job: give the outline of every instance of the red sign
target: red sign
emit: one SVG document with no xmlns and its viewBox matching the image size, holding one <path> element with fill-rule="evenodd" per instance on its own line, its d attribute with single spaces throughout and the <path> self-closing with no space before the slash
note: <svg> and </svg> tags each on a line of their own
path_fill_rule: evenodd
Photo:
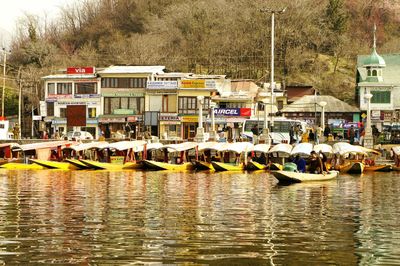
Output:
<svg viewBox="0 0 400 266">
<path fill-rule="evenodd" d="M 250 118 L 251 114 L 251 108 L 240 108 L 240 116 L 249 116 Z"/>
<path fill-rule="evenodd" d="M 82 74 L 94 74 L 95 70 L 94 71 L 94 67 L 68 67 L 67 70 L 67 74 L 73 74 L 77 75 Z"/>
</svg>

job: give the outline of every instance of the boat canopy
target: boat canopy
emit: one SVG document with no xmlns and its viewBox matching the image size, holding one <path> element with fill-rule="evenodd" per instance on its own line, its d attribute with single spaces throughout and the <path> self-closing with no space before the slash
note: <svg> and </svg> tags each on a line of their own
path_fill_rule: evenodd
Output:
<svg viewBox="0 0 400 266">
<path fill-rule="evenodd" d="M 0 149 L 3 148 L 8 147 L 15 148 L 19 147 L 19 144 L 17 143 L 1 143 L 0 145 Z"/>
<path fill-rule="evenodd" d="M 78 152 L 86 150 L 95 149 L 101 149 L 106 148 L 109 144 L 108 142 L 102 141 L 100 142 L 96 142 L 82 143 L 75 145 L 71 145 L 70 147 L 66 147 L 74 150 Z"/>
<path fill-rule="evenodd" d="M 223 143 L 219 149 L 217 150 L 221 152 L 226 151 L 231 151 L 237 153 L 241 153 L 247 151 L 252 151 L 254 147 L 254 146 L 252 143 L 248 142 L 237 142 L 233 143 Z"/>
<path fill-rule="evenodd" d="M 376 155 L 380 155 L 382 154 L 378 151 L 373 149 L 366 148 L 362 146 L 359 146 L 365 153 L 370 154 Z"/>
<path fill-rule="evenodd" d="M 158 143 L 148 143 L 142 146 L 136 147 L 138 148 L 134 151 L 136 152 L 140 152 L 144 151 L 144 148 L 146 145 L 146 149 L 147 151 L 159 149 L 163 148 L 165 146 L 161 143 L 157 142 Z"/>
<path fill-rule="evenodd" d="M 341 155 L 352 154 L 358 154 L 367 155 L 367 153 L 364 149 L 364 147 L 359 146 L 350 144 L 345 142 L 338 142 L 340 143 L 335 143 L 333 146 L 333 153 Z"/>
<path fill-rule="evenodd" d="M 393 147 L 392 148 L 393 152 L 397 155 L 399 155 L 400 153 L 400 146 L 395 146 Z"/>
<path fill-rule="evenodd" d="M 136 152 L 137 151 L 138 151 L 140 146 L 142 146 L 148 142 L 141 140 L 136 140 L 134 141 L 121 141 L 109 144 L 107 147 L 107 148 L 114 149 L 121 151 L 132 149 Z"/>
<path fill-rule="evenodd" d="M 193 149 L 198 146 L 198 143 L 194 142 L 184 142 L 182 143 L 176 144 L 172 144 L 164 145 L 163 148 L 167 148 L 168 150 L 168 152 L 177 152 L 186 151 L 192 149 Z"/>
<path fill-rule="evenodd" d="M 291 152 L 291 155 L 306 155 L 306 156 L 310 155 L 310 154 L 313 149 L 313 144 L 309 143 L 305 142 L 307 143 L 300 143 L 294 146 Z"/>
<path fill-rule="evenodd" d="M 252 151 L 257 152 L 269 153 L 267 152 L 269 151 L 271 146 L 268 144 L 257 144 L 256 146 L 255 144 L 252 150 Z"/>
<path fill-rule="evenodd" d="M 333 149 L 331 145 L 325 144 L 318 144 L 313 147 L 313 150 L 318 153 L 321 152 L 327 154 L 331 154 L 333 153 Z"/>
<path fill-rule="evenodd" d="M 198 151 L 211 150 L 218 150 L 222 147 L 224 143 L 218 142 L 202 142 L 198 144 Z"/>
<path fill-rule="evenodd" d="M 276 152 L 278 153 L 290 155 L 292 150 L 292 145 L 285 143 L 279 143 L 271 148 L 268 153 L 272 153 Z"/>
<path fill-rule="evenodd" d="M 57 149 L 55 148 L 62 146 L 60 147 L 64 148 L 71 145 L 71 146 L 75 144 L 77 142 L 69 141 L 53 141 L 49 142 L 46 142 L 34 143 L 19 145 L 14 148 L 20 150 L 25 151 L 43 149 Z"/>
</svg>

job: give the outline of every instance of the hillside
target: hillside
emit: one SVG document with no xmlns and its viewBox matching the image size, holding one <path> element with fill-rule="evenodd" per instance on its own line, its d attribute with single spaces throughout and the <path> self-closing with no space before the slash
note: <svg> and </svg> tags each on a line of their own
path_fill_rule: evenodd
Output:
<svg viewBox="0 0 400 266">
<path fill-rule="evenodd" d="M 372 30 L 374 23 L 377 25 L 378 49 L 380 53 L 400 51 L 400 30 L 397 25 L 399 18 L 397 13 L 399 1 L 378 0 L 374 1 L 352 0 L 285 0 L 275 3 L 258 0 L 253 1 L 243 0 L 111 0 L 85 0 L 74 6 L 63 7 L 61 17 L 54 23 L 48 23 L 29 15 L 21 22 L 19 35 L 13 40 L 11 62 L 15 67 L 22 66 L 23 75 L 33 81 L 40 82 L 40 77 L 61 68 L 80 65 L 106 66 L 114 64 L 127 64 L 138 65 L 161 64 L 166 66 L 169 71 L 183 71 L 214 74 L 224 74 L 232 78 L 250 78 L 260 81 L 269 80 L 271 14 L 267 12 L 259 12 L 263 7 L 279 10 L 286 6 L 286 12 L 276 15 L 275 65 L 276 80 L 289 84 L 312 84 L 323 93 L 332 94 L 351 103 L 354 98 L 356 54 L 369 53 L 372 42 Z"/>
</svg>

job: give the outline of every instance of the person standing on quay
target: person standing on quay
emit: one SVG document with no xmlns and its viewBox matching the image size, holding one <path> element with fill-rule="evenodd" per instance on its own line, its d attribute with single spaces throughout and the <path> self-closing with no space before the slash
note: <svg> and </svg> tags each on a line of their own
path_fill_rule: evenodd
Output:
<svg viewBox="0 0 400 266">
<path fill-rule="evenodd" d="M 354 144 L 355 134 L 354 126 L 352 124 L 348 132 L 348 135 L 350 143 L 351 144 L 353 145 Z"/>
</svg>

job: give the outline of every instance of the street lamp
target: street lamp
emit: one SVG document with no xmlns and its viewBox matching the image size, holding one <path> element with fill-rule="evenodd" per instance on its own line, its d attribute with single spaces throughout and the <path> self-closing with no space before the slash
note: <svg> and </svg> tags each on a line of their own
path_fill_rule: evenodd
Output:
<svg viewBox="0 0 400 266">
<path fill-rule="evenodd" d="M 205 140 L 204 130 L 203 125 L 203 112 L 204 96 L 197 96 L 198 105 L 199 107 L 198 124 L 199 124 L 197 128 L 195 139 L 196 142 L 204 142 Z"/>
<path fill-rule="evenodd" d="M 364 143 L 364 147 L 369 148 L 373 148 L 373 139 L 371 127 L 371 108 L 370 103 L 371 105 L 371 98 L 374 96 L 370 93 L 368 93 L 364 95 L 364 97 L 367 101 L 367 119 L 365 129 Z"/>
<path fill-rule="evenodd" d="M 321 119 L 321 126 L 323 132 L 325 129 L 325 107 L 327 104 L 328 103 L 324 101 L 320 101 L 322 102 L 319 102 L 319 104 L 322 108 Z"/>
<path fill-rule="evenodd" d="M 275 82 L 274 81 L 274 37 L 275 31 L 274 33 L 275 19 L 275 13 L 276 13 L 280 14 L 285 12 L 286 11 L 286 7 L 284 8 L 279 10 L 275 10 L 267 8 L 265 9 L 261 9 L 261 12 L 266 12 L 271 13 L 271 72 L 270 70 L 271 78 L 271 114 L 270 112 L 271 118 L 271 129 L 273 128 L 274 124 L 273 115 L 274 91 Z"/>
<path fill-rule="evenodd" d="M 209 139 L 215 141 L 217 135 L 215 129 L 215 114 L 214 112 L 216 107 L 216 103 L 212 101 L 210 102 L 211 114 L 211 131 L 209 133 Z"/>
</svg>

